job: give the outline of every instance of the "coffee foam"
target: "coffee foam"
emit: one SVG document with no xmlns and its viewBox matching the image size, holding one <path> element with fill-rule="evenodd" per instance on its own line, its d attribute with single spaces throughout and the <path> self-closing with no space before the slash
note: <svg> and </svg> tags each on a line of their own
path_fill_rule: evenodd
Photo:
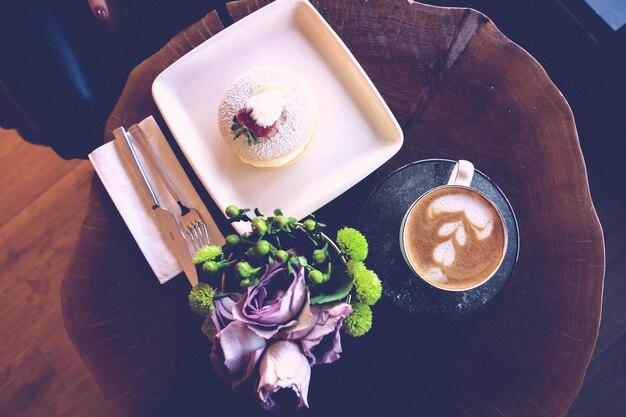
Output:
<svg viewBox="0 0 626 417">
<path fill-rule="evenodd" d="M 447 240 L 442 243 L 436 246 L 432 253 L 432 256 L 435 261 L 442 264 L 446 266 L 450 266 L 455 261 L 456 253 L 452 240 Z"/>
<path fill-rule="evenodd" d="M 448 288 L 461 288 L 480 283 L 494 272 L 502 258 L 505 245 L 504 225 L 496 209 L 482 196 L 477 192 L 459 187 L 444 187 L 427 194 L 417 203 L 407 217 L 404 240 L 405 250 L 408 260 L 422 277 Z"/>
<path fill-rule="evenodd" d="M 434 219 L 439 216 L 447 214 L 463 213 L 476 233 L 478 239 L 483 240 L 489 237 L 493 229 L 493 219 L 488 206 L 483 202 L 466 195 L 456 194 L 450 194 L 434 199 L 428 208 L 428 214 L 430 218 Z M 442 237 L 448 236 L 454 233 L 454 239 L 459 245 L 464 246 L 467 240 L 467 236 L 463 219 L 458 221 L 445 223 L 438 229 L 438 235 Z M 433 251 L 432 256 L 434 260 L 446 266 L 452 265 L 455 261 L 456 253 L 452 239 L 443 242 L 436 246 Z"/>
<path fill-rule="evenodd" d="M 471 196 L 460 194 L 449 194 L 437 198 L 429 205 L 428 212 L 430 218 L 434 218 L 440 215 L 448 213 L 456 213 L 463 212 L 476 231 L 479 239 L 484 239 L 490 236 L 493 228 L 493 220 L 492 211 L 486 203 Z"/>
<path fill-rule="evenodd" d="M 443 273 L 440 268 L 434 267 L 430 268 L 427 272 L 428 278 L 435 281 L 445 282 L 448 280 L 447 279 Z"/>
</svg>

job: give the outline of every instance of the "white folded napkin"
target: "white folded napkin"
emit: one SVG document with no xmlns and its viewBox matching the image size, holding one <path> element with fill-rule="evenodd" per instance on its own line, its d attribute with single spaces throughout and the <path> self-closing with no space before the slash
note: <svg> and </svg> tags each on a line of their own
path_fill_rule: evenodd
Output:
<svg viewBox="0 0 626 417">
<path fill-rule="evenodd" d="M 89 158 L 106 189 L 160 283 L 164 283 L 183 271 L 162 236 L 152 209 L 152 201 L 148 196 L 139 173 L 130 161 L 126 146 L 117 139 L 103 145 L 89 154 Z M 153 117 L 150 116 L 138 124 L 160 159 L 182 202 L 198 210 L 206 222 L 211 244 L 223 245 L 224 239 L 217 226 L 189 180 Z M 180 212 L 177 204 L 167 191 L 166 186 L 151 164 L 147 164 L 144 159 L 144 166 L 148 172 L 148 176 L 163 206 L 176 213 Z M 142 149 L 139 145 L 134 147 L 141 153 Z M 134 126 L 128 130 L 133 132 Z"/>
</svg>

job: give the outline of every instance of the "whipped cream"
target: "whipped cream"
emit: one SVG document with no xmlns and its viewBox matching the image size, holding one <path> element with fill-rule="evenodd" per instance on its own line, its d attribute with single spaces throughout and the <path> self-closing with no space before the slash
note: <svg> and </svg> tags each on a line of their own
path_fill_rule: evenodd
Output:
<svg viewBox="0 0 626 417">
<path fill-rule="evenodd" d="M 263 127 L 267 127 L 273 125 L 281 116 L 285 102 L 285 88 L 278 84 L 274 83 L 270 83 L 262 86 L 251 95 L 246 102 L 244 108 L 250 111 L 250 115 L 255 121 L 258 126 Z"/>
</svg>

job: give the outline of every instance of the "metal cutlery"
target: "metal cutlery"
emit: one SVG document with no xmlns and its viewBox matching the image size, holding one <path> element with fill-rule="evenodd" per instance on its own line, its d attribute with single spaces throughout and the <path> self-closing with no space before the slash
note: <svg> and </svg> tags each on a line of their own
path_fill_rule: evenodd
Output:
<svg viewBox="0 0 626 417">
<path fill-rule="evenodd" d="M 138 125 L 133 125 L 129 130 L 132 137 L 138 141 L 159 174 L 170 194 L 175 200 L 181 210 L 180 219 L 181 224 L 185 231 L 190 246 L 189 250 L 192 257 L 202 246 L 210 244 L 210 240 L 206 224 L 199 211 L 184 202 L 180 197 L 168 175 L 166 170 L 158 154 L 151 144 L 142 128 Z"/>
<path fill-rule="evenodd" d="M 200 216 L 190 224 L 183 225 L 179 219 L 181 216 L 162 206 L 161 202 L 155 188 L 151 182 L 148 173 L 141 160 L 134 145 L 132 135 L 121 126 L 113 132 L 115 137 L 125 143 L 134 163 L 140 174 L 140 179 L 143 183 L 147 195 L 152 201 L 152 209 L 158 222 L 160 228 L 166 238 L 166 243 L 178 261 L 180 266 L 184 271 L 192 286 L 198 284 L 198 276 L 195 266 L 192 261 L 194 253 L 188 244 L 189 238 L 188 233 L 195 234 L 191 244 L 195 248 L 201 241 L 209 243 L 208 234 L 206 231 L 206 226 Z"/>
</svg>

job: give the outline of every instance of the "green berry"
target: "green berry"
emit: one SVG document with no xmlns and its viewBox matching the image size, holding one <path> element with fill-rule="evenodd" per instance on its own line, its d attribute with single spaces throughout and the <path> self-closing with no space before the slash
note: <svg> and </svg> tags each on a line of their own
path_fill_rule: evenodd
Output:
<svg viewBox="0 0 626 417">
<path fill-rule="evenodd" d="M 311 283 L 316 284 L 320 284 L 324 282 L 324 275 L 321 271 L 317 270 L 310 270 L 308 274 L 308 278 Z"/>
<path fill-rule="evenodd" d="M 303 224 L 307 231 L 311 232 L 315 230 L 317 223 L 312 219 L 307 219 Z"/>
<path fill-rule="evenodd" d="M 240 281 L 240 286 L 245 289 L 246 288 L 250 287 L 257 284 L 258 282 L 258 280 L 253 278 L 254 277 L 249 277 Z"/>
<path fill-rule="evenodd" d="M 253 249 L 254 253 L 259 256 L 263 256 L 268 254 L 270 252 L 271 246 L 269 242 L 265 240 L 260 240 L 254 244 Z"/>
<path fill-rule="evenodd" d="M 284 227 L 288 224 L 288 220 L 285 216 L 281 215 L 279 215 L 275 217 L 274 222 L 278 227 Z"/>
<path fill-rule="evenodd" d="M 283 250 L 277 250 L 274 256 L 277 261 L 281 263 L 286 263 L 289 257 L 289 253 Z"/>
<path fill-rule="evenodd" d="M 247 278 L 251 275 L 252 271 L 252 269 L 249 263 L 247 262 L 238 262 L 235 267 L 235 271 L 237 275 L 243 278 Z"/>
<path fill-rule="evenodd" d="M 354 337 L 362 336 L 370 330 L 372 326 L 372 311 L 370 306 L 360 303 L 356 303 L 352 305 L 353 309 L 353 313 L 344 320 L 344 329 L 346 333 Z"/>
<path fill-rule="evenodd" d="M 225 239 L 226 244 L 231 247 L 235 247 L 239 245 L 241 241 L 241 240 L 239 236 L 235 234 L 230 234 L 232 235 L 228 235 Z"/>
<path fill-rule="evenodd" d="M 380 280 L 373 271 L 365 269 L 355 276 L 354 282 L 357 298 L 363 303 L 369 305 L 373 305 L 380 299 L 382 292 L 382 284 Z"/>
<path fill-rule="evenodd" d="M 227 216 L 230 218 L 237 218 L 241 213 L 240 209 L 236 206 L 232 205 L 229 205 L 226 209 L 225 211 Z"/>
<path fill-rule="evenodd" d="M 268 230 L 267 224 L 266 224 L 265 220 L 261 217 L 255 217 L 252 221 L 252 226 L 261 236 L 265 234 Z"/>
<path fill-rule="evenodd" d="M 322 264 L 327 258 L 327 253 L 325 250 L 321 249 L 316 249 L 315 251 L 314 249 L 312 256 L 313 256 L 313 260 L 318 264 Z"/>
<path fill-rule="evenodd" d="M 219 267 L 217 262 L 213 261 L 207 261 L 202 265 L 202 269 L 207 272 L 210 273 L 215 273 L 218 271 Z"/>
</svg>

